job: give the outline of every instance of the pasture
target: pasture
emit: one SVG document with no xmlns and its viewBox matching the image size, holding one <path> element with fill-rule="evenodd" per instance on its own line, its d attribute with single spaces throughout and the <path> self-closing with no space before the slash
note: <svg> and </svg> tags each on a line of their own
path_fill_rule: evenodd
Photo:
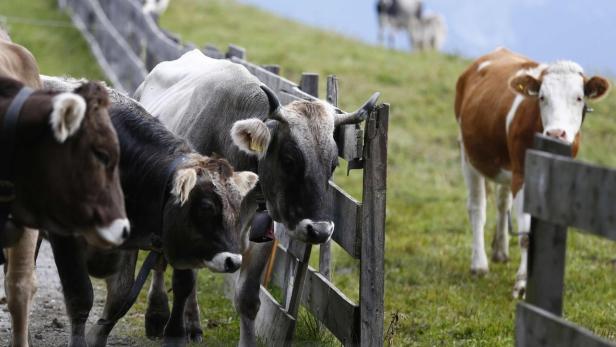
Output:
<svg viewBox="0 0 616 347">
<path fill-rule="evenodd" d="M 510 297 L 519 257 L 516 237 L 510 243 L 512 259 L 507 264 L 491 264 L 490 273 L 486 277 L 474 278 L 470 276 L 470 227 L 466 216 L 464 187 L 460 167 L 456 125 L 453 114 L 453 100 L 456 79 L 470 61 L 462 58 L 435 53 L 408 54 L 371 46 L 333 34 L 294 23 L 228 0 L 174 0 L 161 19 L 161 26 L 180 35 L 185 40 L 199 44 L 212 43 L 222 48 L 231 42 L 246 47 L 249 61 L 264 64 L 280 63 L 284 77 L 297 81 L 304 70 L 321 73 L 321 95 L 324 95 L 324 76 L 335 73 L 340 81 L 340 107 L 352 110 L 374 91 L 382 92 L 382 101 L 392 103 L 389 139 L 389 168 L 385 276 L 385 329 L 391 346 L 413 345 L 512 346 L 515 302 Z M 79 32 L 60 23 L 70 24 L 68 17 L 58 12 L 55 0 L 24 1 L 6 0 L 0 3 L 0 15 L 8 16 L 9 28 L 14 40 L 28 47 L 38 58 L 42 73 L 53 75 L 61 74 L 99 79 L 103 77 Z M 581 323 L 602 336 L 615 339 L 613 319 L 616 312 L 616 247 L 594 237 L 571 233 L 569 237 L 564 310 L 566 319 Z M 239 333 L 238 317 L 223 293 L 222 277 L 201 270 L 199 285 L 205 340 L 210 345 L 227 345 L 235 342 Z M 616 94 L 613 90 L 604 102 L 594 104 L 595 111 L 585 121 L 580 159 L 616 167 L 616 152 L 612 151 L 616 132 Z M 357 264 L 336 251 L 333 258 L 333 281 L 353 299 L 357 299 Z M 335 345 L 332 339 L 320 333 L 315 322 L 306 316 L 299 322 L 297 341 Z M 120 324 L 129 324 L 134 335 L 143 335 L 144 290 L 138 304 Z M 347 178 L 344 162 L 337 171 L 335 180 L 348 191 L 356 193 L 361 190 L 361 176 L 352 174 Z M 495 212 L 491 195 L 486 229 L 488 244 L 494 229 Z M 34 23 L 19 18 L 37 19 L 47 21 Z"/>
</svg>

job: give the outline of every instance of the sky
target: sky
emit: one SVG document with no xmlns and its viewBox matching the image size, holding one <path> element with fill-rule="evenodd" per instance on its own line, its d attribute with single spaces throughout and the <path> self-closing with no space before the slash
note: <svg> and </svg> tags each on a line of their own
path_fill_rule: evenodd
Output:
<svg viewBox="0 0 616 347">
<path fill-rule="evenodd" d="M 448 33 L 444 51 L 472 58 L 486 53 L 501 45 L 542 62 L 549 62 L 562 59 L 574 60 L 582 65 L 588 73 L 601 73 L 616 77 L 616 0 L 424 0 L 426 10 L 442 14 L 447 24 Z M 291 19 L 324 29 L 330 30 L 373 44 L 377 44 L 376 0 L 240 0 Z M 409 50 L 408 39 L 400 33 L 396 38 L 396 48 Z"/>
</svg>

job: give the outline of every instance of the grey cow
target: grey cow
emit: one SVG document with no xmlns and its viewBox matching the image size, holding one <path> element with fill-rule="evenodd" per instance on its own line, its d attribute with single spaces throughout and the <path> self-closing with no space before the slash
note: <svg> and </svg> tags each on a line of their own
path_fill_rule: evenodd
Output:
<svg viewBox="0 0 616 347">
<path fill-rule="evenodd" d="M 150 113 L 157 117 L 173 132 L 187 139 L 197 151 L 203 154 L 217 153 L 225 158 L 238 170 L 250 170 L 259 174 L 262 193 L 269 213 L 275 221 L 284 224 L 286 231 L 291 238 L 315 244 L 323 243 L 330 239 L 334 229 L 330 214 L 331 206 L 328 181 L 338 164 L 336 144 L 333 137 L 335 128 L 340 125 L 361 122 L 374 107 L 378 96 L 378 92 L 357 112 L 342 114 L 332 106 L 322 101 L 296 101 L 283 107 L 272 92 L 242 66 L 225 60 L 217 60 L 206 57 L 199 50 L 193 50 L 174 61 L 164 62 L 156 66 L 134 95 Z M 240 237 L 242 247 L 243 261 L 236 284 L 235 305 L 241 316 L 240 346 L 256 346 L 254 322 L 260 305 L 259 294 L 260 279 L 272 246 L 272 242 L 256 243 L 249 241 L 250 223 L 257 209 L 257 194 L 250 194 L 244 202 L 252 207 L 242 210 L 251 212 L 242 216 L 244 228 Z M 198 312 L 194 298 L 187 308 L 189 334 L 200 335 Z M 160 298 L 165 296 L 161 272 L 154 275 L 149 302 L 160 302 Z M 146 322 L 146 326 L 156 326 L 156 322 Z"/>
</svg>

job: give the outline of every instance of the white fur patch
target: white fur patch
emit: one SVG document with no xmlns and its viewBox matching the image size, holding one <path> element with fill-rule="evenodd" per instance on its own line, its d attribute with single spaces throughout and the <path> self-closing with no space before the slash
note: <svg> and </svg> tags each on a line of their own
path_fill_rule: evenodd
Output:
<svg viewBox="0 0 616 347">
<path fill-rule="evenodd" d="M 61 93 L 52 98 L 52 103 L 53 109 L 50 118 L 50 122 L 55 138 L 62 144 L 67 138 L 75 133 L 80 127 L 85 116 L 86 108 L 86 103 L 82 96 L 72 93 Z"/>
<path fill-rule="evenodd" d="M 242 197 L 246 196 L 256 185 L 258 181 L 258 175 L 252 172 L 248 171 L 244 171 L 240 172 L 235 172 L 232 178 L 237 186 L 240 193 Z"/>
<path fill-rule="evenodd" d="M 235 145 L 242 151 L 248 154 L 260 157 L 263 157 L 267 151 L 271 138 L 270 132 L 265 123 L 259 119 L 254 118 L 247 119 L 235 122 L 231 130 L 231 136 Z"/>
<path fill-rule="evenodd" d="M 197 182 L 197 173 L 195 169 L 191 168 L 177 170 L 175 177 L 172 192 L 171 192 L 176 198 L 177 202 L 179 202 L 181 206 L 188 200 L 190 193 L 195 186 Z"/>
<path fill-rule="evenodd" d="M 480 63 L 477 69 L 477 71 L 480 71 L 485 68 L 492 64 L 492 62 L 490 61 L 485 61 L 481 63 Z"/>
<path fill-rule="evenodd" d="M 506 118 L 506 132 L 508 135 L 510 126 L 514 119 L 516 115 L 518 109 L 521 103 L 524 99 L 524 98 L 521 94 L 516 94 L 515 98 L 509 111 Z"/>
<path fill-rule="evenodd" d="M 517 76 L 525 75 L 526 74 L 531 76 L 536 79 L 539 79 L 544 70 L 548 69 L 548 65 L 544 64 L 541 64 L 536 67 L 527 69 L 522 69 L 517 72 L 516 75 Z"/>
<path fill-rule="evenodd" d="M 215 272 L 228 272 L 226 268 L 227 261 L 230 261 L 237 270 L 241 264 L 242 260 L 242 254 L 236 254 L 228 252 L 222 252 L 217 254 L 209 261 L 203 261 L 203 265 Z"/>
</svg>

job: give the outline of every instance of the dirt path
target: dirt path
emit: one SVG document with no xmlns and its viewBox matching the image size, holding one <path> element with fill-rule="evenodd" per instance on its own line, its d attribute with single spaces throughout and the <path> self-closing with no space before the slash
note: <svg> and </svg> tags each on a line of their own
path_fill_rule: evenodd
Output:
<svg viewBox="0 0 616 347">
<path fill-rule="evenodd" d="M 67 346 L 70 331 L 70 327 L 65 312 L 65 307 L 60 282 L 49 243 L 45 240 L 42 245 L 37 263 L 37 271 L 38 287 L 31 315 L 30 336 L 33 347 L 48 347 Z M 128 337 L 126 328 L 120 323 L 114 330 L 108 341 L 108 346 L 134 346 L 143 345 L 132 338 Z M 11 331 L 9 314 L 7 306 L 4 302 L 0 307 L 0 346 L 8 346 L 10 342 Z M 104 302 L 104 283 L 100 281 L 93 282 L 95 289 L 95 301 L 88 323 L 92 324 L 100 315 Z M 0 285 L 0 297 L 4 297 L 4 276 L 0 275 L 2 279 Z"/>
</svg>

